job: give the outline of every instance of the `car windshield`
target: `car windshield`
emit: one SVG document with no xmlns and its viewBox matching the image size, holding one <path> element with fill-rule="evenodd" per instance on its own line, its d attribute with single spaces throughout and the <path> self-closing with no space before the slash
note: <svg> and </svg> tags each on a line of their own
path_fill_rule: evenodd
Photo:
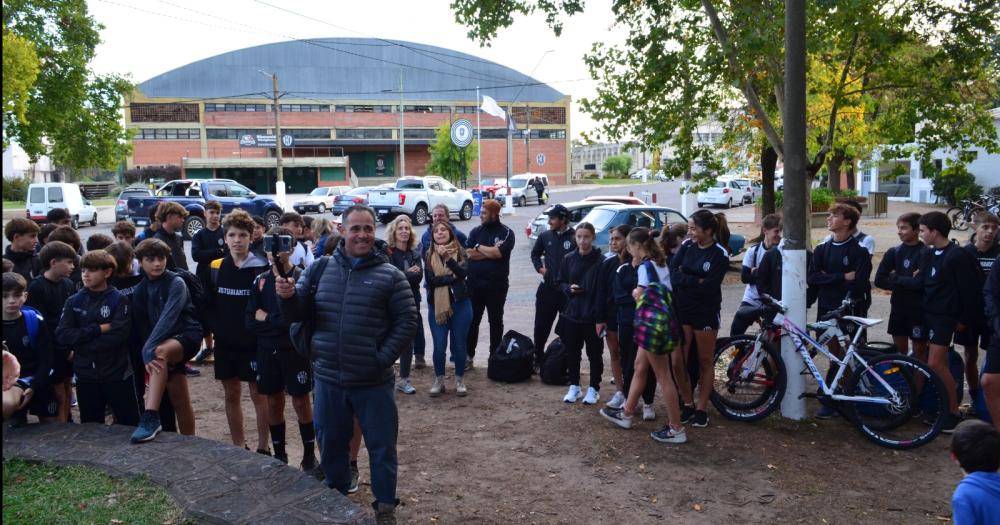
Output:
<svg viewBox="0 0 1000 525">
<path fill-rule="evenodd" d="M 346 195 L 356 196 L 366 194 L 372 189 L 368 187 L 360 187 L 350 190 Z"/>
<path fill-rule="evenodd" d="M 326 196 L 327 194 L 327 189 L 325 188 L 316 188 L 308 195 L 313 196 Z"/>
<path fill-rule="evenodd" d="M 720 188 L 725 188 L 727 185 L 728 184 L 724 181 L 716 181 L 715 186 L 713 187 Z"/>
<path fill-rule="evenodd" d="M 617 214 L 616 210 L 596 208 L 592 210 L 584 217 L 582 222 L 587 222 L 593 225 L 596 231 L 604 231 L 613 220 Z"/>
<path fill-rule="evenodd" d="M 402 190 L 415 189 L 419 190 L 424 188 L 423 184 L 423 180 L 399 180 L 396 182 L 395 189 L 398 190 Z"/>
<path fill-rule="evenodd" d="M 512 179 L 510 182 L 510 187 L 515 189 L 524 188 L 527 184 L 527 179 Z"/>
</svg>

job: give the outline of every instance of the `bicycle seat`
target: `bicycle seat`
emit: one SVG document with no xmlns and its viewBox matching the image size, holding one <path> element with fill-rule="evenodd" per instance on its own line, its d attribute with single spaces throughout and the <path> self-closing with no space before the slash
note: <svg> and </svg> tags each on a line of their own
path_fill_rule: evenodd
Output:
<svg viewBox="0 0 1000 525">
<path fill-rule="evenodd" d="M 869 327 L 874 326 L 884 321 L 882 319 L 868 318 L 859 317 L 855 316 L 844 316 L 843 319 L 851 321 L 857 324 L 862 326 Z"/>
</svg>

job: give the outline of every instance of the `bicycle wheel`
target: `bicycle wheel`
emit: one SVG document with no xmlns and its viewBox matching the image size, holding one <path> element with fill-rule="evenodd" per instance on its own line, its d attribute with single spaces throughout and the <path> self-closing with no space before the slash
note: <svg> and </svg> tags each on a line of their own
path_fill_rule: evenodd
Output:
<svg viewBox="0 0 1000 525">
<path fill-rule="evenodd" d="M 966 217 L 964 209 L 957 207 L 952 207 L 947 210 L 946 214 L 951 221 L 952 225 L 952 230 L 963 231 L 968 230 L 970 224 Z"/>
<path fill-rule="evenodd" d="M 741 421 L 754 421 L 762 419 L 778 408 L 785 392 L 786 382 L 785 366 L 779 353 L 770 342 L 762 341 L 759 351 L 755 353 L 756 337 L 745 335 L 719 341 L 714 358 L 714 388 L 710 396 L 711 402 L 720 413 L 729 419 Z"/>
<path fill-rule="evenodd" d="M 947 408 L 948 398 L 940 378 L 928 367 L 918 360 L 897 354 L 886 354 L 866 359 L 867 368 L 855 370 L 846 384 L 845 393 L 849 396 L 860 396 L 890 400 L 889 404 L 847 400 L 841 401 L 845 412 L 866 437 L 879 445 L 894 449 L 909 449 L 921 446 L 931 441 L 940 433 Z"/>
</svg>

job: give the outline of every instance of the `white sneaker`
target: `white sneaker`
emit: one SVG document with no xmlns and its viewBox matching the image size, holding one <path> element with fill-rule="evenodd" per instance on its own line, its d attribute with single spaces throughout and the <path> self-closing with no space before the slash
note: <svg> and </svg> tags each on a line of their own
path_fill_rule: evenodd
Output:
<svg viewBox="0 0 1000 525">
<path fill-rule="evenodd" d="M 462 377 L 456 377 L 456 396 L 462 397 L 467 395 L 467 388 Z"/>
<path fill-rule="evenodd" d="M 656 416 L 654 408 L 652 404 L 645 404 L 644 402 L 642 409 L 642 419 L 645 421 L 650 421 L 655 420 Z"/>
<path fill-rule="evenodd" d="M 592 405 L 596 404 L 599 400 L 599 392 L 592 387 L 588 387 L 588 390 L 583 400 L 583 404 L 588 405 Z"/>
<path fill-rule="evenodd" d="M 437 397 L 446 391 L 444 384 L 444 376 L 438 376 L 435 381 L 430 390 L 430 397 Z"/>
<path fill-rule="evenodd" d="M 614 395 L 608 403 L 605 405 L 610 408 L 620 408 L 625 404 L 626 399 L 622 391 L 616 391 Z"/>
<path fill-rule="evenodd" d="M 571 385 L 567 393 L 563 399 L 564 402 L 569 403 L 574 403 L 582 397 L 582 393 L 580 387 L 577 385 Z"/>
</svg>

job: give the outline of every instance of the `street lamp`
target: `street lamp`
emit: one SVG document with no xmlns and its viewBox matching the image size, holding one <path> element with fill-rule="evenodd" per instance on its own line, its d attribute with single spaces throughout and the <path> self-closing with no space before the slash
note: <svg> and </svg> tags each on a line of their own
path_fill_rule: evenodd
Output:
<svg viewBox="0 0 1000 525">
<path fill-rule="evenodd" d="M 276 198 L 283 208 L 286 207 L 286 190 L 283 175 L 283 168 L 282 149 L 283 145 L 280 122 L 280 113 L 278 91 L 278 78 L 276 73 L 270 74 L 261 69 L 257 69 L 259 73 L 272 79 L 273 89 L 273 109 L 275 120 L 276 164 Z"/>
<path fill-rule="evenodd" d="M 512 133 L 508 124 L 507 137 L 507 196 L 504 207 L 503 215 L 510 215 L 514 214 L 511 189 L 510 186 L 510 178 L 512 174 Z M 530 172 L 530 129 L 530 109 L 526 103 L 526 113 L 527 117 L 525 129 L 526 129 L 525 141 L 526 151 L 526 170 Z M 531 78 L 547 55 L 555 51 L 552 49 L 545 51 L 541 56 L 538 61 L 527 77 Z M 527 83 L 523 83 L 519 90 L 510 104 L 510 109 L 511 113 L 514 105 L 525 88 Z M 508 118 L 513 118 L 511 114 Z"/>
</svg>

